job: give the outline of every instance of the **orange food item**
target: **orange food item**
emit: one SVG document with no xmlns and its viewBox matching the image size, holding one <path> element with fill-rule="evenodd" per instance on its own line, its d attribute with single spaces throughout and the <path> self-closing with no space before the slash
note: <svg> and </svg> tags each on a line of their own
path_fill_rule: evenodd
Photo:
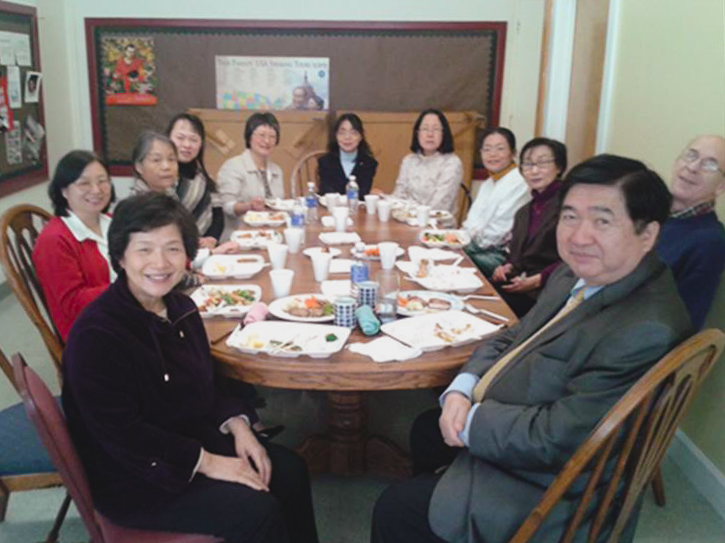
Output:
<svg viewBox="0 0 725 543">
<path fill-rule="evenodd" d="M 309 309 L 312 309 L 320 307 L 320 302 L 314 297 L 310 297 L 304 301 L 305 307 Z"/>
<path fill-rule="evenodd" d="M 398 299 L 398 305 L 404 307 L 406 306 L 408 301 L 407 297 L 401 296 L 399 294 Z"/>
<path fill-rule="evenodd" d="M 378 246 L 373 246 L 365 248 L 364 253 L 367 256 L 375 257 L 379 256 L 379 250 Z"/>
</svg>

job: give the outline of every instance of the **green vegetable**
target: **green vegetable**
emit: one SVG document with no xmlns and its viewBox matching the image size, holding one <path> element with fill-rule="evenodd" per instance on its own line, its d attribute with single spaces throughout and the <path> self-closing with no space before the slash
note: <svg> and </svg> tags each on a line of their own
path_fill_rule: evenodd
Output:
<svg viewBox="0 0 725 543">
<path fill-rule="evenodd" d="M 333 315 L 334 311 L 334 309 L 333 304 L 329 303 L 330 302 L 325 302 L 323 305 L 323 316 L 326 316 Z"/>
<path fill-rule="evenodd" d="M 336 335 L 331 333 L 326 336 L 325 337 L 326 341 L 329 342 L 333 342 L 337 340 L 338 339 Z"/>
</svg>

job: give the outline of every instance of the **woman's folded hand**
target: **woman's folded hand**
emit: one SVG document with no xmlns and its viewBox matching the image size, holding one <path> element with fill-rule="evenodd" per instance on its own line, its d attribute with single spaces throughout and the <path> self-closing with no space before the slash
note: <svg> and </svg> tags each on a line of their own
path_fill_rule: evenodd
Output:
<svg viewBox="0 0 725 543">
<path fill-rule="evenodd" d="M 269 491 L 268 485 L 257 472 L 246 458 L 230 457 L 214 454 L 204 450 L 202 460 L 198 472 L 212 479 L 242 484 L 259 491 Z"/>
</svg>

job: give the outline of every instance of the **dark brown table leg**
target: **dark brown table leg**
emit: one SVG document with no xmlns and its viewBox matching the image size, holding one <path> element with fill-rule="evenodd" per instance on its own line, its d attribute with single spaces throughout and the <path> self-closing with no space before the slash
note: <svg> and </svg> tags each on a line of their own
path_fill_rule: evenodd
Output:
<svg viewBox="0 0 725 543">
<path fill-rule="evenodd" d="M 366 398 L 364 392 L 347 392 L 328 392 L 328 426 L 326 434 L 313 436 L 307 439 L 297 451 L 305 458 L 311 473 L 358 474 L 369 471 L 402 478 L 410 474 L 410 462 L 403 450 L 392 442 L 381 436 L 367 436 L 367 427 Z"/>
</svg>

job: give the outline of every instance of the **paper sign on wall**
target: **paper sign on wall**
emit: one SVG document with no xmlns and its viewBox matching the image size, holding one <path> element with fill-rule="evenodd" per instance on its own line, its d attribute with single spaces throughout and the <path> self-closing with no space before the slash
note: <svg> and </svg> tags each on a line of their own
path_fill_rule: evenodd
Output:
<svg viewBox="0 0 725 543">
<path fill-rule="evenodd" d="M 217 109 L 270 109 L 325 110 L 329 109 L 329 58 L 305 57 L 254 57 L 216 56 Z"/>
<path fill-rule="evenodd" d="M 11 108 L 20 108 L 22 105 L 22 92 L 20 68 L 17 66 L 8 66 L 7 71 L 7 86 L 9 102 Z"/>
</svg>

